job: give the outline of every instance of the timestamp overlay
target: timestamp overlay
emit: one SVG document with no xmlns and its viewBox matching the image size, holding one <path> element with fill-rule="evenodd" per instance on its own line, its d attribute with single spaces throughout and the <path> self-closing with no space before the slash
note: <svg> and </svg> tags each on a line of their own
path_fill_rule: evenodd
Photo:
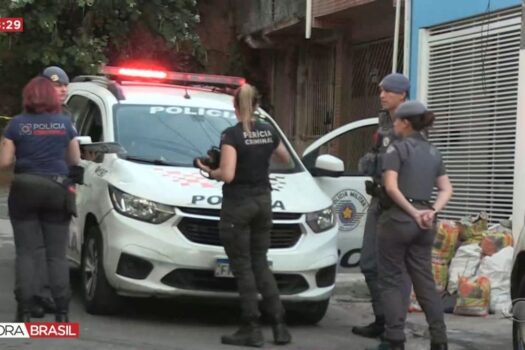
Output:
<svg viewBox="0 0 525 350">
<path fill-rule="evenodd" d="M 20 18 L 8 17 L 0 17 L 0 32 L 13 33 L 19 32 L 23 32 L 24 30 L 24 23 L 23 18 L 19 17 Z"/>
</svg>

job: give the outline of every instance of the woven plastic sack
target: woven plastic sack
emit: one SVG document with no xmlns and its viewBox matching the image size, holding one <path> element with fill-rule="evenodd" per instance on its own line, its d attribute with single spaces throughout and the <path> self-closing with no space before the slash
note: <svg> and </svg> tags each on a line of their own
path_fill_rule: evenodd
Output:
<svg viewBox="0 0 525 350">
<path fill-rule="evenodd" d="M 491 289 L 490 284 L 490 280 L 485 276 L 481 276 L 471 279 L 464 277 L 460 277 L 458 284 L 458 298 L 457 303 L 454 309 L 454 314 L 470 316 L 485 316 L 489 314 L 490 294 Z"/>
<path fill-rule="evenodd" d="M 482 241 L 484 233 L 488 230 L 488 217 L 486 213 L 482 212 L 478 216 L 473 218 L 467 217 L 463 218 L 459 223 L 459 239 L 465 244 L 478 244 Z"/>
<path fill-rule="evenodd" d="M 432 259 L 433 263 L 442 264 L 448 265 L 453 257 L 458 243 L 459 229 L 457 225 L 454 221 L 442 220 L 438 222 L 438 228 L 433 247 L 432 252 Z"/>
<path fill-rule="evenodd" d="M 457 290 L 458 286 L 458 281 L 460 277 L 472 278 L 476 276 L 482 257 L 481 248 L 478 244 L 462 245 L 457 251 L 455 257 L 453 258 L 449 267 L 449 276 L 447 289 L 450 294 L 454 294 Z"/>
<path fill-rule="evenodd" d="M 492 256 L 486 256 L 481 262 L 479 273 L 489 278 L 491 286 L 490 301 L 490 310 L 492 313 L 496 313 L 507 308 L 511 302 L 510 289 L 510 282 L 514 249 L 511 247 L 507 247 Z"/>
<path fill-rule="evenodd" d="M 434 279 L 436 285 L 436 289 L 440 292 L 442 292 L 446 290 L 448 282 L 448 264 L 434 263 L 432 263 L 432 267 L 433 271 Z"/>
<path fill-rule="evenodd" d="M 412 289 L 412 292 L 410 298 L 409 312 L 422 312 L 422 309 L 418 302 L 414 291 Z"/>
<path fill-rule="evenodd" d="M 513 238 L 512 231 L 499 225 L 484 233 L 483 238 L 481 242 L 481 246 L 483 254 L 487 256 L 491 256 L 503 249 L 507 247 L 513 247 Z"/>
</svg>

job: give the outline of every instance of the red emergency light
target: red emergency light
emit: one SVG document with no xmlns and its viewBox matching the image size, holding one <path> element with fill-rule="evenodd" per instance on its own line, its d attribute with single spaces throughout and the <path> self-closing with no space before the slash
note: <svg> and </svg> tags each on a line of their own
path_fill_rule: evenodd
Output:
<svg viewBox="0 0 525 350">
<path fill-rule="evenodd" d="M 136 68 L 104 66 L 101 72 L 106 75 L 118 77 L 124 80 L 128 79 L 131 80 L 147 79 L 169 81 L 185 83 L 191 83 L 194 85 L 215 85 L 240 86 L 246 83 L 246 79 L 239 77 L 216 75 L 200 74 L 188 73 L 172 72 L 159 70 Z"/>
<path fill-rule="evenodd" d="M 135 77 L 143 78 L 162 79 L 166 79 L 168 75 L 167 72 L 162 71 L 150 70 L 130 68 L 119 68 L 118 71 L 118 75 L 120 76 Z"/>
</svg>

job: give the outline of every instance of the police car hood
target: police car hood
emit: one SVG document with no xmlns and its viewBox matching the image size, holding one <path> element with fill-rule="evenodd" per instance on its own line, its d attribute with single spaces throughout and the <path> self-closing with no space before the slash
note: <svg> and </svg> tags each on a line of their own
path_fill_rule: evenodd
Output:
<svg viewBox="0 0 525 350">
<path fill-rule="evenodd" d="M 217 209 L 221 207 L 222 193 L 222 183 L 202 177 L 198 169 L 183 167 L 160 166 L 138 163 L 116 158 L 112 164 L 107 164 L 107 173 L 103 176 L 108 183 L 127 193 L 160 203 L 180 207 L 188 207 Z M 321 190 L 307 171 L 293 174 L 271 174 L 270 178 L 273 190 L 272 194 L 273 210 L 282 212 L 305 213 L 316 211 L 329 207 L 333 202 Z"/>
</svg>

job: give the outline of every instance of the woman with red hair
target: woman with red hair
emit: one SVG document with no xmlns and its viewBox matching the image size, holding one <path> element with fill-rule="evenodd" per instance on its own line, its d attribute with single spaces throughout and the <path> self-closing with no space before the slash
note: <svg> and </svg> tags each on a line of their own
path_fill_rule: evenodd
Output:
<svg viewBox="0 0 525 350">
<path fill-rule="evenodd" d="M 67 208 L 66 203 L 71 187 L 68 181 L 69 165 L 77 165 L 80 160 L 79 144 L 75 139 L 77 134 L 72 124 L 71 119 L 61 112 L 61 102 L 51 82 L 42 76 L 31 80 L 23 89 L 23 113 L 13 118 L 5 130 L 0 149 L 0 168 L 9 168 L 15 162 L 15 175 L 8 198 L 9 213 L 14 233 L 16 253 L 15 268 L 15 296 L 18 303 L 17 314 L 17 322 L 29 322 L 33 303 L 33 282 L 36 271 L 33 258 L 38 247 L 44 245 L 46 251 L 47 263 L 52 295 L 56 305 L 56 322 L 67 322 L 70 293 L 68 264 L 66 258 L 66 248 L 71 214 Z"/>
</svg>

